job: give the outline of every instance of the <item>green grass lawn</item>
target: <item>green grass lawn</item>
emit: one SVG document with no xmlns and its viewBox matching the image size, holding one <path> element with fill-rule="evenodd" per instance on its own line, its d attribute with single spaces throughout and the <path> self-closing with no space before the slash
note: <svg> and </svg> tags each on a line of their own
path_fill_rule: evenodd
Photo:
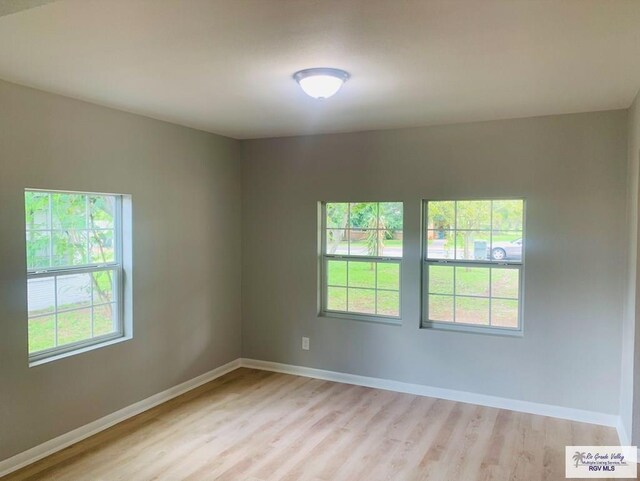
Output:
<svg viewBox="0 0 640 481">
<path fill-rule="evenodd" d="M 56 340 L 56 318 L 54 314 L 55 298 L 48 298 L 48 306 L 38 310 L 29 310 L 29 349 L 31 353 L 100 336 L 113 332 L 112 312 L 115 308 L 114 299 L 114 272 L 107 270 L 85 274 L 58 277 L 58 290 L 72 297 L 57 297 L 57 303 L 64 302 L 58 305 L 57 328 L 57 344 Z M 75 278 L 70 287 L 68 278 Z M 92 333 L 92 312 L 93 314 L 93 336 Z"/>
<path fill-rule="evenodd" d="M 453 321 L 454 315 L 454 294 L 457 296 L 455 306 L 456 321 L 471 324 L 489 324 L 490 317 L 492 325 L 501 325 L 515 328 L 517 324 L 519 283 L 518 270 L 499 267 L 476 267 L 431 265 L 429 269 L 429 316 L 431 320 Z M 372 314 L 399 315 L 399 301 L 400 269 L 398 264 L 361 261 L 329 260 L 327 276 L 328 284 L 328 309 L 333 310 Z M 465 297 L 463 296 L 482 296 L 486 298 Z M 490 307 L 489 296 L 494 297 Z"/>
<path fill-rule="evenodd" d="M 517 327 L 518 301 L 518 271 L 514 269 L 455 266 L 443 266 L 431 265 L 429 269 L 429 316 L 430 320 L 453 321 L 454 295 L 458 296 L 455 300 L 455 314 L 456 322 L 488 325 L 491 316 L 491 325 L 510 327 Z M 490 308 L 488 296 L 496 297 L 503 297 L 509 299 L 492 299 Z M 488 298 L 463 297 L 459 296 L 484 296 Z"/>
<path fill-rule="evenodd" d="M 382 248 L 382 252 L 373 255 L 378 255 L 382 256 L 388 254 L 400 257 L 402 255 L 398 251 L 398 249 L 402 249 L 404 241 L 395 239 L 389 239 L 384 241 Z M 364 238 L 363 240 L 351 240 L 351 253 L 358 255 L 370 255 L 367 242 Z M 340 252 L 345 253 L 349 252 L 349 243 L 346 239 L 340 242 L 335 252 Z M 393 248 L 393 252 L 388 251 Z"/>
<path fill-rule="evenodd" d="M 398 264 L 392 263 L 379 263 L 363 261 L 337 261 L 329 260 L 328 265 L 328 309 L 332 310 L 395 316 L 399 316 L 400 302 L 399 290 L 400 278 L 400 269 Z"/>
<path fill-rule="evenodd" d="M 518 270 L 499 267 L 482 267 L 448 266 L 430 265 L 429 270 L 429 292 L 433 294 L 455 295 L 465 295 L 501 297 L 513 299 L 517 299 L 519 289 Z M 454 284 L 454 273 L 455 275 L 455 287 Z"/>
<path fill-rule="evenodd" d="M 465 297 L 455 297 L 455 318 L 457 323 L 475 324 L 482 325 L 489 325 L 489 320 L 491 317 L 491 325 L 505 327 L 517 327 L 518 311 L 518 300 L 511 300 L 493 299 L 489 309 L 489 299 Z M 454 304 L 454 296 L 429 295 L 429 319 L 435 321 L 440 321 L 453 322 Z"/>
<path fill-rule="evenodd" d="M 55 340 L 55 329 L 56 321 L 53 315 L 29 319 L 29 352 L 31 353 L 84 340 L 91 338 L 91 307 L 75 310 L 58 313 L 57 322 L 57 346 Z M 112 319 L 112 305 L 102 305 L 93 307 L 93 338 L 113 332 L 114 326 Z"/>
<path fill-rule="evenodd" d="M 522 233 L 520 232 L 506 233 L 495 233 L 495 231 L 492 237 L 493 242 L 512 242 L 521 238 L 522 238 Z"/>
</svg>

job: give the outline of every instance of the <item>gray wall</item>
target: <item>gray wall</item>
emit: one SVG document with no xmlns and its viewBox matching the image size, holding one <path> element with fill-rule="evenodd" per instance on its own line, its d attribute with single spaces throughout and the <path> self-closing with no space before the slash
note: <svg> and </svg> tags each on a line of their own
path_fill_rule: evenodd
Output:
<svg viewBox="0 0 640 481">
<path fill-rule="evenodd" d="M 637 327 L 637 323 L 640 318 L 640 306 L 637 302 L 637 290 L 640 286 L 637 277 L 640 273 L 637 269 L 638 253 L 638 197 L 640 166 L 640 93 L 628 111 L 628 166 L 627 211 L 628 233 L 628 250 L 627 279 L 624 309 L 622 347 L 621 399 L 620 412 L 622 424 L 633 445 L 640 441 L 640 420 L 637 414 L 640 409 L 640 384 L 634 382 L 634 372 L 640 372 L 640 331 Z"/>
<path fill-rule="evenodd" d="M 241 353 L 240 248 L 241 179 L 238 142 L 221 137 L 21 87 L 0 81 L 0 326 L 0 460 L 34 446 L 239 357 Z M 133 340 L 32 368 L 28 367 L 23 189 L 27 187 L 123 193 L 132 195 L 133 206 L 134 308 L 134 336 Z"/>
<path fill-rule="evenodd" d="M 259 140 L 243 142 L 243 356 L 249 357 L 615 414 L 619 412 L 622 313 L 627 235 L 625 223 L 627 111 L 592 113 L 401 130 Z M 525 271 L 524 338 L 517 338 L 419 329 L 420 281 L 420 198 L 525 196 L 527 200 L 527 263 Z M 328 200 L 403 200 L 405 204 L 405 254 L 403 268 L 403 323 L 401 327 L 317 316 L 318 269 L 317 254 L 317 201 Z M 311 337 L 311 351 L 301 351 L 301 336 Z"/>
</svg>

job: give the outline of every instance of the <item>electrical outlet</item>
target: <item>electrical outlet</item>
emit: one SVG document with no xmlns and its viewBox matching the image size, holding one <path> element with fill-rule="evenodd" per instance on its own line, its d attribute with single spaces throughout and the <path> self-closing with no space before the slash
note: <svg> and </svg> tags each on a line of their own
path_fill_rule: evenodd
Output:
<svg viewBox="0 0 640 481">
<path fill-rule="evenodd" d="M 308 351 L 310 348 L 309 342 L 309 338 L 307 337 L 302 337 L 302 349 Z"/>
</svg>

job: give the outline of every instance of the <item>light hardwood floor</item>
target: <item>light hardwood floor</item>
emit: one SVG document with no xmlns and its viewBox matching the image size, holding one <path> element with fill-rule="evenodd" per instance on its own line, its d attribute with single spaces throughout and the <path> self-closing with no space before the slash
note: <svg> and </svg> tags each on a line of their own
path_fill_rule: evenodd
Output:
<svg viewBox="0 0 640 481">
<path fill-rule="evenodd" d="M 374 481 L 553 480 L 564 480 L 564 445 L 618 444 L 615 431 L 610 428 L 437 399 L 250 369 L 238 369 L 208 384 L 133 418 L 8 476 L 2 480 L 117 481 L 162 480 L 296 481 Z"/>
</svg>

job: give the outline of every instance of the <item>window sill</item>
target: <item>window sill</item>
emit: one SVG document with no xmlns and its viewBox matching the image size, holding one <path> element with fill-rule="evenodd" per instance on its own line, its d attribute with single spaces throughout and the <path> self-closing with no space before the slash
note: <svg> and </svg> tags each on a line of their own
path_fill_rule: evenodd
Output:
<svg viewBox="0 0 640 481">
<path fill-rule="evenodd" d="M 341 319 L 358 321 L 362 322 L 366 322 L 396 326 L 401 326 L 402 322 L 401 318 L 395 318 L 375 316 L 362 315 L 352 314 L 345 313 L 345 314 L 334 312 L 322 312 L 317 316 L 320 318 L 326 318 Z"/>
<path fill-rule="evenodd" d="M 524 334 L 522 329 L 514 329 L 490 327 L 483 327 L 464 324 L 448 324 L 439 322 L 427 321 L 423 321 L 420 328 L 424 330 L 429 330 L 448 331 L 495 336 L 512 337 L 518 337 L 522 338 Z"/>
<path fill-rule="evenodd" d="M 115 339 L 110 339 L 106 341 L 81 347 L 80 348 L 58 354 L 54 354 L 45 358 L 29 361 L 29 367 L 31 368 L 77 355 L 98 349 L 121 343 L 133 339 L 129 334 Z"/>
</svg>

